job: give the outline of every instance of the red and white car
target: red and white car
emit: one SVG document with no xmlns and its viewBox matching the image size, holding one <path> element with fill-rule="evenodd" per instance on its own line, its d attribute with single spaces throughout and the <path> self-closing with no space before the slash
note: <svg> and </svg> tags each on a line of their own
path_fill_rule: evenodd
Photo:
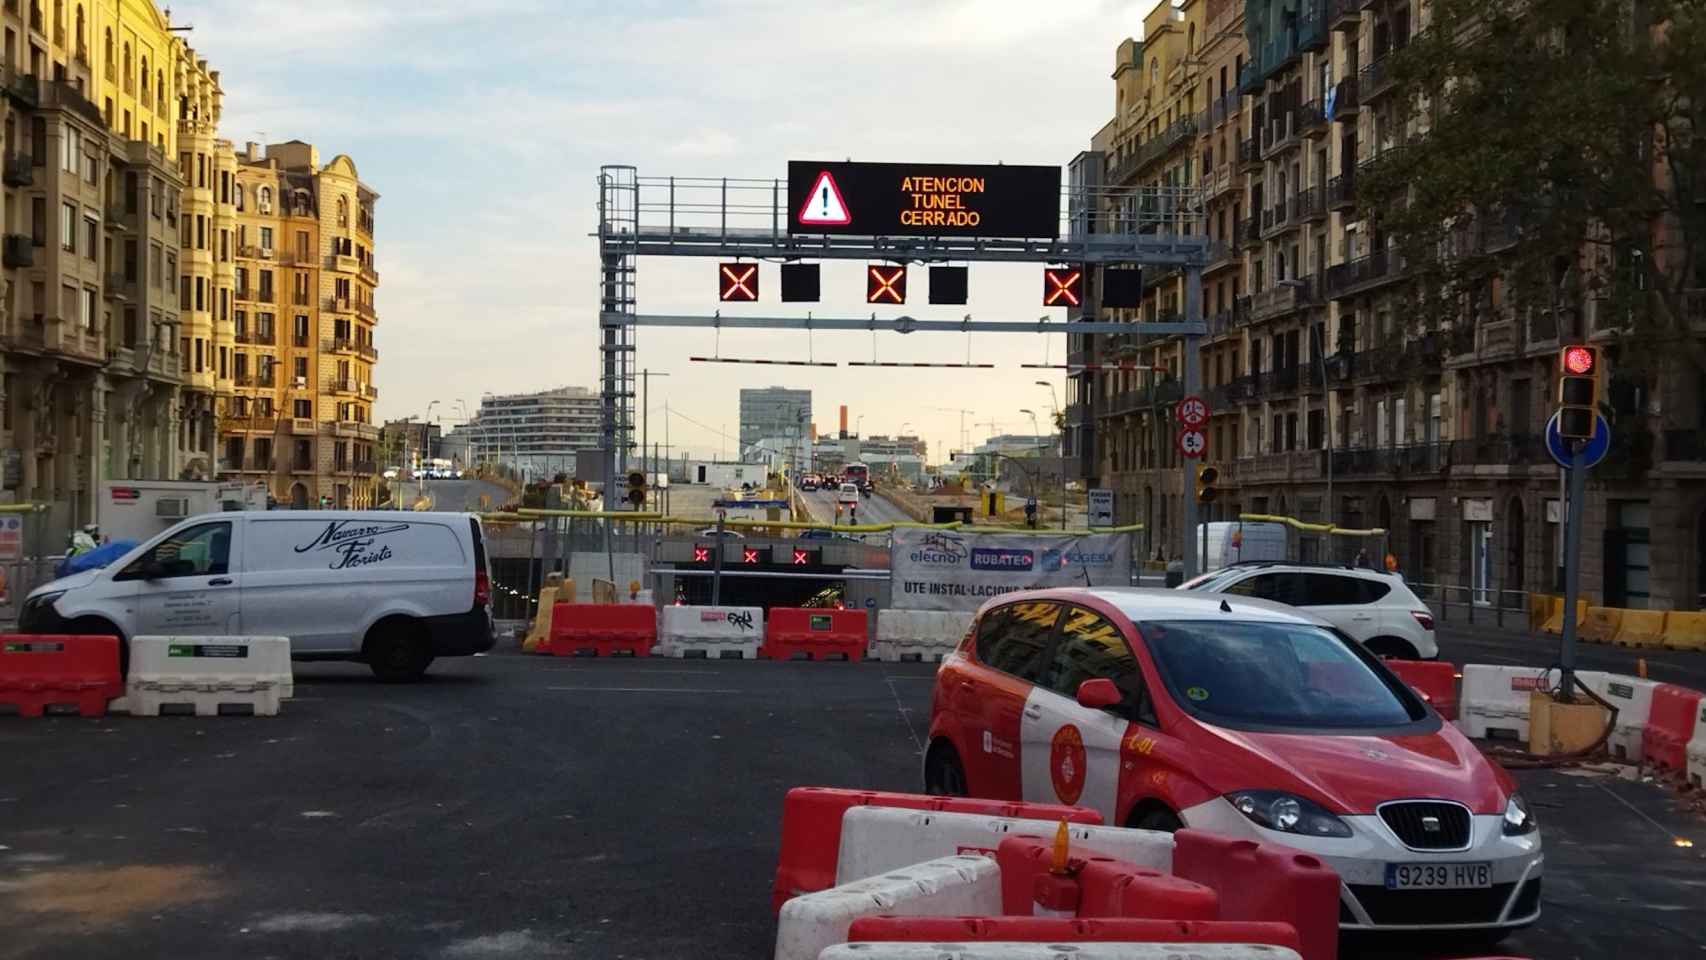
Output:
<svg viewBox="0 0 1706 960">
<path fill-rule="evenodd" d="M 1326 860 L 1342 878 L 1340 923 L 1345 930 L 1474 930 L 1496 936 L 1537 920 L 1543 858 L 1536 823 L 1510 777 L 1357 643 L 1301 610 L 1247 597 L 1164 590 L 1071 588 L 1009 594 L 985 605 L 958 650 L 945 659 L 936 677 L 924 778 L 928 792 L 1083 805 L 1098 809 L 1110 824 L 1169 830 L 1187 826 L 1304 849 Z"/>
</svg>

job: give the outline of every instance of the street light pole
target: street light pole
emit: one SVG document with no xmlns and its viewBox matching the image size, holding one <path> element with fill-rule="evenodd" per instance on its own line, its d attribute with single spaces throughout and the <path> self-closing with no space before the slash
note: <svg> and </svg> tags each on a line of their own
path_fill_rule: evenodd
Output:
<svg viewBox="0 0 1706 960">
<path fill-rule="evenodd" d="M 1048 388 L 1051 399 L 1051 406 L 1057 428 L 1058 470 L 1060 480 L 1061 526 L 1062 531 L 1067 530 L 1067 485 L 1065 467 L 1066 456 L 1064 439 L 1065 431 L 1065 424 L 1057 398 L 1053 383 L 1039 379 L 1035 384 Z"/>
</svg>

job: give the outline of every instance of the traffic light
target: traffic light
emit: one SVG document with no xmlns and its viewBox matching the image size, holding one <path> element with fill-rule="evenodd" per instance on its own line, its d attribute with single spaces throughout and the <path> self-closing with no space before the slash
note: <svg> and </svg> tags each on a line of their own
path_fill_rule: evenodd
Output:
<svg viewBox="0 0 1706 960">
<path fill-rule="evenodd" d="M 1218 468 L 1209 464 L 1198 464 L 1196 478 L 1196 497 L 1198 503 L 1211 503 L 1217 496 L 1215 485 L 1218 480 Z"/>
<path fill-rule="evenodd" d="M 1602 385 L 1600 348 L 1591 345 L 1573 344 L 1561 348 L 1558 395 L 1558 418 L 1560 435 L 1566 439 L 1587 440 L 1594 436 Z"/>
<path fill-rule="evenodd" d="M 643 507 L 646 501 L 646 474 L 639 471 L 631 471 L 627 477 L 627 491 L 625 499 L 636 508 Z"/>
<path fill-rule="evenodd" d="M 759 298 L 759 277 L 757 263 L 719 263 L 719 299 L 724 302 L 756 302 Z"/>
<path fill-rule="evenodd" d="M 871 264 L 867 270 L 867 303 L 903 304 L 906 300 L 906 283 L 907 269 L 904 265 L 890 266 Z"/>
</svg>

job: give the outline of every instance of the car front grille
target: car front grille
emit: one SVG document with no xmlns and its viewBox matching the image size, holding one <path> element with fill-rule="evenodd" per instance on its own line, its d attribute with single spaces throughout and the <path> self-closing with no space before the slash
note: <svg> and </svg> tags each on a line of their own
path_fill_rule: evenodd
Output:
<svg viewBox="0 0 1706 960">
<path fill-rule="evenodd" d="M 1455 890 L 1391 890 L 1379 885 L 1348 885 L 1374 925 L 1438 925 L 1489 924 L 1497 922 L 1514 888 L 1515 883 L 1502 883 L 1483 889 Z M 1538 903 L 1538 880 L 1534 880 L 1534 898 Z M 1522 919 L 1521 911 L 1512 913 L 1513 919 Z"/>
<path fill-rule="evenodd" d="M 1399 801 L 1381 805 L 1378 811 L 1381 818 L 1405 846 L 1419 850 L 1459 850 L 1468 847 L 1470 839 L 1471 816 L 1467 808 L 1459 804 L 1441 801 Z"/>
</svg>

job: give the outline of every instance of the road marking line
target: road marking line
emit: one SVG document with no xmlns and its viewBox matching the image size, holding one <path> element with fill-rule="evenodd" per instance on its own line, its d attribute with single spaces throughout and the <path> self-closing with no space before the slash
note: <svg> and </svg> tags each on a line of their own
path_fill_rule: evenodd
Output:
<svg viewBox="0 0 1706 960">
<path fill-rule="evenodd" d="M 610 687 L 588 686 L 547 686 L 546 690 L 553 691 L 615 692 L 676 693 L 736 694 L 753 692 L 752 691 L 729 688 L 679 688 L 657 687 Z"/>
<path fill-rule="evenodd" d="M 915 747 L 915 751 L 918 756 L 923 756 L 924 752 L 923 745 L 914 727 L 909 709 L 904 706 L 893 683 L 894 678 L 885 676 L 889 688 L 897 709 L 905 724 L 909 735 Z"/>
</svg>

